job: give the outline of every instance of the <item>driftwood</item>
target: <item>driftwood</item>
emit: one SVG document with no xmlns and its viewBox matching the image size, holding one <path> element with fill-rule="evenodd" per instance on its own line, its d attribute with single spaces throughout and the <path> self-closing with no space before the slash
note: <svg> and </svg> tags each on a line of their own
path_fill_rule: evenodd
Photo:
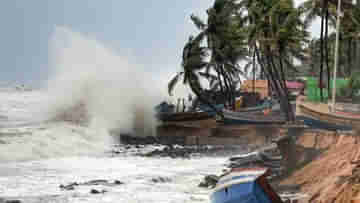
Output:
<svg viewBox="0 0 360 203">
<path fill-rule="evenodd" d="M 265 147 L 258 150 L 250 153 L 237 156 L 230 157 L 229 160 L 229 164 L 226 166 L 229 168 L 238 168 L 259 167 L 264 167 L 269 168 L 272 174 L 271 174 L 270 178 L 272 178 L 280 175 L 283 170 L 282 163 L 281 165 L 282 160 L 282 156 L 280 156 L 276 145 L 272 145 Z"/>
</svg>

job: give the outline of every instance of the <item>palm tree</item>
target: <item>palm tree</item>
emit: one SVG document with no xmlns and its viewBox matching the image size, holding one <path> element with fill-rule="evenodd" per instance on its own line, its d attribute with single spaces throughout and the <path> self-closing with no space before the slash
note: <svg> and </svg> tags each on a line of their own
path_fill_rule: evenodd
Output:
<svg viewBox="0 0 360 203">
<path fill-rule="evenodd" d="M 285 81 L 286 81 L 285 69 L 296 69 L 292 62 L 292 58 L 304 58 L 304 51 L 303 47 L 308 33 L 305 31 L 304 26 L 300 19 L 301 12 L 296 10 L 292 0 L 262 0 L 256 1 L 248 0 L 244 0 L 241 4 L 248 13 L 242 17 L 248 21 L 248 36 L 249 44 L 254 47 L 256 53 L 256 57 L 266 76 L 270 82 L 270 86 L 275 92 L 280 100 L 280 104 L 289 121 L 295 121 L 294 113 L 289 102 L 289 96 Z"/>
<path fill-rule="evenodd" d="M 331 68 L 329 63 L 331 59 L 329 57 L 329 36 L 328 29 L 330 24 L 335 28 L 336 16 L 336 9 L 338 1 L 336 0 L 307 0 L 299 7 L 304 10 L 305 16 L 305 23 L 309 24 L 313 21 L 318 17 L 322 18 L 321 19 L 320 47 L 320 72 L 319 76 L 321 87 L 321 100 L 323 100 L 323 68 L 324 62 L 326 65 L 327 79 L 328 93 L 329 96 L 331 92 L 330 87 L 330 68 Z M 342 26 L 345 26 L 347 28 L 356 28 L 352 25 L 348 26 L 347 24 L 353 21 L 348 17 L 354 12 L 354 7 L 352 4 L 352 0 L 342 0 L 342 4 L 341 6 L 345 12 L 344 21 L 346 23 L 342 23 Z M 352 43 L 350 39 L 348 42 L 348 55 L 350 60 L 351 56 L 350 52 Z M 348 67 L 351 66 L 351 62 L 349 60 Z M 342 33 L 348 33 L 352 31 L 347 31 Z M 325 50 L 325 56 L 323 55 Z M 323 30 L 325 26 L 325 31 Z M 348 71 L 350 71 L 349 67 Z"/>
<path fill-rule="evenodd" d="M 214 88 L 219 88 L 227 100 L 230 105 L 234 106 L 234 93 L 235 85 L 239 80 L 239 74 L 244 74 L 239 64 L 239 60 L 245 60 L 249 62 L 243 70 L 248 70 L 251 64 L 253 67 L 253 77 L 255 74 L 255 68 L 258 64 L 261 69 L 260 73 L 265 75 L 269 82 L 271 88 L 277 95 L 280 100 L 281 108 L 285 113 L 289 121 L 294 121 L 295 117 L 289 101 L 288 91 L 286 85 L 286 72 L 298 70 L 293 63 L 294 58 L 303 60 L 305 51 L 304 48 L 308 34 L 305 30 L 305 26 L 300 19 L 301 11 L 297 11 L 292 0 L 244 0 L 239 2 L 236 0 L 215 0 L 214 6 L 207 10 L 208 18 L 206 24 L 199 18 L 193 15 L 190 17 L 200 32 L 196 37 L 192 37 L 185 46 L 183 52 L 183 56 L 182 71 L 175 76 L 169 83 L 169 94 L 181 77 L 183 78 L 183 83 L 189 85 L 193 92 L 206 104 L 212 105 L 210 99 L 205 96 L 199 77 L 207 78 Z"/>
<path fill-rule="evenodd" d="M 321 18 L 320 44 L 320 64 L 319 62 L 320 68 L 319 79 L 320 87 L 320 91 L 321 101 L 325 100 L 324 99 L 323 94 L 323 76 L 324 54 L 324 49 L 328 50 L 324 48 L 324 24 L 326 24 L 325 27 L 325 47 L 327 47 L 327 43 L 328 21 L 329 14 L 328 9 L 328 0 L 306 0 L 300 7 L 303 11 L 305 15 L 305 21 L 304 21 L 307 26 L 314 21 L 317 17 Z M 329 76 L 329 67 L 327 62 L 327 72 Z M 328 57 L 328 54 L 326 50 L 325 53 L 326 57 Z M 324 21 L 325 19 L 325 14 L 326 16 L 326 22 Z M 324 59 L 327 61 L 328 59 L 329 58 Z M 330 79 L 329 81 L 328 79 L 328 85 L 329 83 Z"/>
<path fill-rule="evenodd" d="M 222 93 L 227 99 L 229 106 L 235 106 L 234 84 L 238 82 L 239 74 L 244 74 L 238 64 L 239 60 L 246 58 L 247 54 L 245 44 L 245 37 L 241 31 L 241 25 L 235 19 L 238 15 L 238 8 L 236 0 L 216 0 L 213 6 L 207 10 L 208 18 L 207 23 L 203 22 L 200 18 L 194 15 L 191 15 L 191 19 L 200 32 L 194 39 L 185 46 L 184 50 L 183 65 L 184 71 L 180 72 L 169 84 L 169 90 L 171 90 L 173 86 L 177 81 L 179 76 L 185 74 L 187 77 L 185 69 L 187 63 L 193 64 L 200 69 L 190 68 L 190 72 L 198 71 L 197 79 L 200 75 L 201 76 L 211 80 L 214 84 L 214 77 L 210 77 L 214 72 L 216 75 L 216 83 L 219 86 Z M 194 51 L 194 55 L 200 55 L 195 58 L 186 58 L 186 56 L 189 52 L 190 43 L 192 47 L 201 47 L 201 51 Z M 196 83 L 196 87 L 201 84 Z M 206 57 L 208 60 L 204 61 Z"/>
<path fill-rule="evenodd" d="M 182 77 L 183 83 L 184 84 L 189 86 L 192 91 L 201 102 L 209 106 L 216 112 L 221 115 L 222 115 L 220 111 L 213 105 L 209 98 L 206 98 L 203 87 L 200 80 L 201 73 L 200 71 L 204 69 L 208 64 L 206 60 L 207 54 L 206 47 L 201 47 L 201 42 L 203 39 L 204 35 L 199 35 L 195 38 L 191 36 L 185 46 L 183 50 L 182 61 L 182 71 L 176 74 L 171 80 L 168 84 L 168 91 L 169 95 L 172 95 L 172 92 L 175 86 Z"/>
</svg>

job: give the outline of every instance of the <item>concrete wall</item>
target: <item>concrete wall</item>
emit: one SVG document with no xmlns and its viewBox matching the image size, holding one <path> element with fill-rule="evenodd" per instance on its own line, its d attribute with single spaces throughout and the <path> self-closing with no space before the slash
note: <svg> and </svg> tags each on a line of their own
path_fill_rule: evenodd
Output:
<svg viewBox="0 0 360 203">
<path fill-rule="evenodd" d="M 191 127 L 187 126 L 171 125 L 166 125 L 157 127 L 157 135 L 160 137 L 172 137 L 170 136 L 178 137 L 185 137 L 185 144 L 190 145 L 250 145 L 264 145 L 270 143 L 274 139 L 280 135 L 280 128 L 277 126 L 261 126 L 257 125 L 239 126 L 217 126 L 209 128 Z"/>
</svg>

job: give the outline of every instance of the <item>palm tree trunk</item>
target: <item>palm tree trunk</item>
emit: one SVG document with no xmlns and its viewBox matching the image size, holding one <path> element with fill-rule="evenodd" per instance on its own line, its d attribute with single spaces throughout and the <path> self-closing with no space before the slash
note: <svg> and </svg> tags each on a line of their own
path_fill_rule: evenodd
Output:
<svg viewBox="0 0 360 203">
<path fill-rule="evenodd" d="M 218 66 L 216 66 L 215 70 L 217 74 L 217 78 L 219 83 L 221 95 L 225 95 L 224 87 L 223 86 L 220 72 Z M 226 104 L 225 105 L 226 107 Z"/>
<path fill-rule="evenodd" d="M 282 53 L 280 53 L 279 63 L 280 65 L 280 74 L 279 72 L 276 68 L 272 54 L 270 54 L 270 57 L 271 63 L 273 67 L 273 71 L 278 79 L 281 87 L 281 91 L 283 95 L 283 102 L 285 106 L 284 110 L 285 109 L 288 121 L 294 121 L 295 119 L 295 117 L 292 108 L 290 104 L 289 93 L 286 84 L 286 78 L 282 60 Z"/>
<path fill-rule="evenodd" d="M 330 84 L 330 80 L 331 76 L 329 62 L 329 57 L 328 40 L 328 27 L 329 13 L 328 4 L 328 0 L 325 0 L 326 15 L 325 18 L 325 54 L 327 78 L 327 86 L 328 92 L 328 96 L 329 98 L 331 93 Z"/>
<path fill-rule="evenodd" d="M 351 75 L 351 68 L 352 70 L 351 63 L 352 59 L 351 54 L 352 52 L 351 51 L 352 45 L 351 47 L 352 43 L 352 41 L 350 37 L 348 40 L 348 48 L 347 46 L 348 50 L 347 49 L 348 53 L 348 62 L 347 60 L 348 67 L 347 76 L 350 77 Z"/>
<path fill-rule="evenodd" d="M 253 93 L 255 93 L 255 78 L 256 80 L 255 75 L 255 70 L 256 64 L 255 63 L 256 57 L 255 53 L 256 55 L 255 50 L 254 48 L 253 57 Z"/>
<path fill-rule="evenodd" d="M 354 44 L 353 55 L 354 59 L 354 63 L 353 64 L 354 68 L 357 67 L 359 67 L 360 65 L 360 63 L 357 63 L 360 61 L 357 52 L 358 54 L 358 45 L 360 42 L 360 40 L 356 40 Z"/>
<path fill-rule="evenodd" d="M 230 79 L 227 75 L 225 69 L 224 71 L 224 67 L 222 67 L 221 66 L 220 71 L 224 79 L 225 88 L 225 92 L 226 96 L 229 106 L 233 108 L 234 106 L 232 101 L 231 90 L 229 83 L 231 83 Z M 224 66 L 223 64 L 222 66 Z"/>
<path fill-rule="evenodd" d="M 265 56 L 267 59 L 268 68 L 266 70 L 265 68 L 266 74 L 271 77 L 267 77 L 273 85 L 272 85 L 274 89 L 273 89 L 277 95 L 280 101 L 280 106 L 284 113 L 285 113 L 287 121 L 294 121 L 295 119 L 294 115 L 291 113 L 289 101 L 286 94 L 283 81 L 281 81 L 281 79 L 280 75 L 276 69 L 271 53 L 270 48 L 267 44 L 266 48 L 266 52 Z"/>
<path fill-rule="evenodd" d="M 255 53 L 257 57 L 257 59 L 261 69 L 261 73 L 263 76 L 261 77 L 265 77 L 268 78 L 268 87 L 269 95 L 271 95 L 271 89 L 274 89 L 273 83 L 271 83 L 269 79 L 271 77 L 268 75 L 266 75 L 265 69 L 265 65 L 263 64 L 265 64 L 260 56 L 259 52 L 256 46 L 254 48 Z M 260 78 L 263 79 L 265 78 Z"/>
<path fill-rule="evenodd" d="M 324 57 L 323 52 L 324 48 L 323 44 L 324 26 L 324 3 L 321 12 L 321 22 L 320 45 L 320 71 L 319 76 L 320 94 L 320 98 L 322 102 L 324 101 L 323 90 L 323 63 Z"/>
<path fill-rule="evenodd" d="M 286 78 L 285 74 L 284 69 L 282 58 L 283 53 L 280 53 L 280 56 L 279 61 L 281 70 L 282 78 L 284 85 L 284 90 L 286 98 L 286 105 L 288 106 L 287 108 L 289 111 L 290 121 L 295 121 L 295 117 L 294 112 L 290 103 L 290 100 L 289 91 L 286 85 Z"/>
</svg>

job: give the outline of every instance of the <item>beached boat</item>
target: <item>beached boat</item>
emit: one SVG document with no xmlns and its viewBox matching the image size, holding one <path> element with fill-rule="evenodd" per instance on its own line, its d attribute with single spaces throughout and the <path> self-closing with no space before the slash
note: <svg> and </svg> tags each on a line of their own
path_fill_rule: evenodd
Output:
<svg viewBox="0 0 360 203">
<path fill-rule="evenodd" d="M 272 100 L 265 100 L 263 103 L 257 106 L 253 107 L 240 108 L 240 109 L 235 112 L 260 112 L 264 110 L 272 108 L 275 103 L 276 105 L 276 102 Z"/>
<path fill-rule="evenodd" d="M 350 113 L 355 114 L 360 114 L 360 104 L 346 103 L 337 102 L 335 105 L 335 110 L 338 112 Z"/>
<path fill-rule="evenodd" d="M 216 115 L 216 112 L 213 110 L 215 109 L 213 109 L 207 105 L 199 105 L 199 108 L 198 106 L 199 111 L 206 112 L 211 115 L 214 116 Z M 214 106 L 217 110 L 222 111 L 220 110 L 224 109 L 224 104 L 218 104 Z"/>
<path fill-rule="evenodd" d="M 174 113 L 162 112 L 157 114 L 156 117 L 160 120 L 165 122 L 166 121 L 186 121 L 201 120 L 208 119 L 213 117 L 213 115 L 206 112 L 200 111 L 202 112 L 180 112 Z"/>
<path fill-rule="evenodd" d="M 286 121 L 285 116 L 280 113 L 272 113 L 265 115 L 262 111 L 258 112 L 237 112 L 223 109 L 223 118 L 217 118 L 217 121 L 226 124 L 278 124 L 284 124 Z"/>
<path fill-rule="evenodd" d="M 167 121 L 171 122 L 176 121 L 186 121 L 203 120 L 215 117 L 216 113 L 213 109 L 207 106 L 203 106 L 199 111 L 181 112 L 158 112 L 156 115 L 157 118 L 162 121 Z M 224 107 L 223 103 L 219 105 L 215 105 L 215 108 L 219 109 L 220 112 Z"/>
<path fill-rule="evenodd" d="M 296 120 L 301 122 L 309 128 L 314 129 L 319 129 L 331 131 L 351 131 L 352 129 L 352 127 L 348 125 L 341 125 L 333 123 L 331 123 L 327 121 L 314 118 L 311 116 L 298 115 L 297 117 L 296 115 Z"/>
<path fill-rule="evenodd" d="M 360 126 L 360 114 L 336 111 L 337 112 L 330 112 L 328 104 L 318 103 L 302 102 L 297 105 L 297 117 L 302 119 L 306 125 L 312 127 L 327 128 L 331 127 L 337 130 L 343 130 L 350 129 L 357 126 Z"/>
<path fill-rule="evenodd" d="M 266 177 L 270 174 L 268 169 L 264 168 L 233 168 L 231 172 L 222 177 L 218 182 L 215 188 L 210 197 L 212 203 L 281 203 L 283 202 L 279 195 L 275 192 L 267 181 Z"/>
</svg>

